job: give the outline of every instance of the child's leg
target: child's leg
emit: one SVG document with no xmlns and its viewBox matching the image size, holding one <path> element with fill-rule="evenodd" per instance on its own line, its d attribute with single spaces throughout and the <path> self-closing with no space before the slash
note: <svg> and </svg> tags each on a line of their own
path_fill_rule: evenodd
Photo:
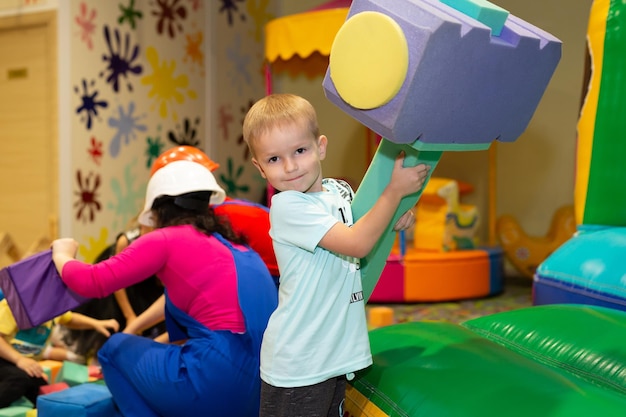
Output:
<svg viewBox="0 0 626 417">
<path fill-rule="evenodd" d="M 34 378 L 30 376 L 10 362 L 0 359 L 0 408 L 8 407 L 9 405 L 23 396 L 35 404 L 39 392 L 39 388 L 48 383 L 42 378 Z"/>
<path fill-rule="evenodd" d="M 274 387 L 262 381 L 261 392 L 260 417 L 281 417 L 312 416 L 343 417 L 343 404 L 345 396 L 346 382 L 344 376 L 330 379 L 321 383 L 303 387 L 289 388 Z"/>
</svg>

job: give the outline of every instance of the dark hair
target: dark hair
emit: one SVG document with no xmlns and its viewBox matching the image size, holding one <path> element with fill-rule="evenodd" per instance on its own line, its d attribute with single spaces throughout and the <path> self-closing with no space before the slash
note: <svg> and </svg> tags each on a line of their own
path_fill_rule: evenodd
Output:
<svg viewBox="0 0 626 417">
<path fill-rule="evenodd" d="M 214 233 L 218 233 L 233 243 L 242 244 L 247 243 L 244 237 L 235 233 L 228 219 L 222 216 L 217 216 L 209 204 L 211 192 L 202 192 L 194 192 L 183 194 L 176 196 L 161 196 L 155 199 L 152 206 L 152 212 L 155 217 L 155 227 L 160 228 L 179 225 L 193 225 L 196 229 L 205 234 L 210 236 Z"/>
</svg>

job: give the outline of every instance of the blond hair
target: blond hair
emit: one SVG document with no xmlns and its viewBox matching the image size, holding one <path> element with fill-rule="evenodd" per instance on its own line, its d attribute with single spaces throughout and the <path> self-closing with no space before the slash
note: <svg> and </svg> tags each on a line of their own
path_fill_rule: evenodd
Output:
<svg viewBox="0 0 626 417">
<path fill-rule="evenodd" d="M 277 127 L 281 127 L 293 123 L 304 123 L 315 138 L 319 137 L 319 129 L 315 110 L 311 103 L 302 97 L 291 94 L 278 93 L 269 95 L 257 101 L 250 109 L 245 117 L 243 124 L 243 137 L 252 155 L 255 155 L 253 145 L 256 139 L 271 130 Z"/>
</svg>

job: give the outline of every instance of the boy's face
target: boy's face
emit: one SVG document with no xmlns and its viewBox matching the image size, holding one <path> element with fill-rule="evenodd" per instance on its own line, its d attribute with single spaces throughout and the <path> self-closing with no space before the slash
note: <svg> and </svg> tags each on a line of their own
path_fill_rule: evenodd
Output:
<svg viewBox="0 0 626 417">
<path fill-rule="evenodd" d="M 327 138 L 323 135 L 317 138 L 313 136 L 309 130 L 304 127 L 305 123 L 294 123 L 283 126 L 275 127 L 255 140 L 253 145 L 254 155 L 252 161 L 265 179 L 276 189 L 280 191 L 292 190 L 307 193 L 318 192 L 322 191 L 322 181 L 321 162 L 325 157 L 326 152 Z"/>
</svg>

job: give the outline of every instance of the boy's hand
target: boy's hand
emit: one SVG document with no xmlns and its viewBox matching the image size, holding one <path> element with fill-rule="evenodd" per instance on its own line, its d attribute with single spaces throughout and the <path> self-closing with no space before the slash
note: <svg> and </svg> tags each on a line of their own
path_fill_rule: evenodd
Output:
<svg viewBox="0 0 626 417">
<path fill-rule="evenodd" d="M 25 357 L 21 357 L 15 364 L 18 368 L 23 370 L 25 372 L 31 377 L 43 377 L 44 373 L 42 366 L 35 360 L 31 358 Z"/>
<path fill-rule="evenodd" d="M 117 320 L 113 319 L 109 319 L 105 320 L 97 320 L 97 321 L 93 329 L 107 337 L 111 335 L 110 329 L 114 332 L 119 331 L 119 324 Z"/>
<path fill-rule="evenodd" d="M 393 228 L 394 231 L 399 231 L 406 230 L 413 226 L 415 223 L 415 216 L 413 210 L 410 209 L 401 216 L 396 223 Z"/>
<path fill-rule="evenodd" d="M 431 167 L 425 164 L 420 164 L 414 167 L 403 167 L 405 155 L 404 150 L 398 154 L 398 155 L 395 161 L 394 167 L 389 185 L 390 188 L 396 192 L 402 197 L 416 192 L 420 190 L 428 177 L 428 175 Z"/>
</svg>

